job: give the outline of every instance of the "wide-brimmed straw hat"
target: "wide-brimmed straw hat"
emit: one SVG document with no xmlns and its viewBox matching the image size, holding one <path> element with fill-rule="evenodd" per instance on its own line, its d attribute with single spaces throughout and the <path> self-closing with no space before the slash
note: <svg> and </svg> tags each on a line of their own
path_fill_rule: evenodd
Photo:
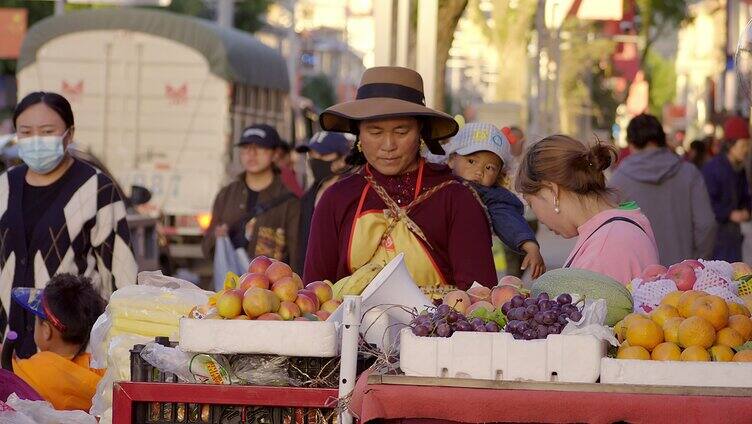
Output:
<svg viewBox="0 0 752 424">
<path fill-rule="evenodd" d="M 357 122 L 367 120 L 404 117 L 424 118 L 425 122 L 421 135 L 432 154 L 445 154 L 440 141 L 455 135 L 459 129 L 458 123 L 449 115 L 426 107 L 422 77 L 415 71 L 402 67 L 375 67 L 366 70 L 362 77 L 355 100 L 334 105 L 323 112 L 320 116 L 320 123 L 323 130 L 339 132 L 357 133 Z"/>
</svg>

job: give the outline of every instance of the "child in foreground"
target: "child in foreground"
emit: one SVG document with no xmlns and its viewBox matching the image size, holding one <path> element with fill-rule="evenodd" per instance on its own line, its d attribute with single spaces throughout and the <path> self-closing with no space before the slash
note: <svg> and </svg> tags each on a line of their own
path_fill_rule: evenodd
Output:
<svg viewBox="0 0 752 424">
<path fill-rule="evenodd" d="M 480 195 L 489 213 L 494 232 L 507 246 L 525 255 L 521 268 L 523 270 L 530 268 L 532 278 L 536 278 L 545 272 L 546 268 L 535 235 L 524 217 L 524 206 L 516 196 L 504 187 L 505 167 L 511 162 L 510 145 L 504 134 L 492 124 L 471 123 L 465 125 L 444 148 L 447 154 L 446 162 L 456 175 L 471 183 L 473 187 Z"/>
<path fill-rule="evenodd" d="M 39 352 L 28 359 L 13 359 L 13 371 L 56 409 L 61 410 L 89 410 L 99 381 L 105 370 L 90 369 L 90 354 L 85 352 L 92 327 L 99 316 L 104 312 L 105 302 L 93 287 L 89 279 L 68 274 L 60 274 L 53 277 L 43 290 L 32 288 L 15 288 L 12 293 L 13 300 L 35 315 L 34 338 Z"/>
</svg>

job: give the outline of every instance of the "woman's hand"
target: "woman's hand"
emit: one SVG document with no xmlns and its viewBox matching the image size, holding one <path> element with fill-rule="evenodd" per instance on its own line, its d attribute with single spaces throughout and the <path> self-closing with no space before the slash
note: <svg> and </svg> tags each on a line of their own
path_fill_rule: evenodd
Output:
<svg viewBox="0 0 752 424">
<path fill-rule="evenodd" d="M 729 218 L 732 222 L 737 223 L 742 223 L 746 222 L 750 220 L 750 213 L 748 210 L 744 209 L 739 209 L 741 210 L 736 210 L 732 211 Z"/>
<path fill-rule="evenodd" d="M 540 253 L 540 248 L 536 242 L 528 241 L 522 244 L 521 249 L 525 252 L 525 256 L 521 265 L 523 271 L 529 268 L 531 269 L 531 277 L 534 279 L 545 273 L 546 267 L 543 259 Z"/>
<path fill-rule="evenodd" d="M 220 237 L 224 237 L 228 235 L 229 231 L 227 224 L 223 224 L 216 226 L 214 232 L 215 237 L 219 238 Z"/>
</svg>

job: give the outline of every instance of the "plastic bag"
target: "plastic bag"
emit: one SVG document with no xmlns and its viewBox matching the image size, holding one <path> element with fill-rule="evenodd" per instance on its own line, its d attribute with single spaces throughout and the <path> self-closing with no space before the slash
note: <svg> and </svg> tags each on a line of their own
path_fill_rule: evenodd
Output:
<svg viewBox="0 0 752 424">
<path fill-rule="evenodd" d="M 25 415 L 16 411 L 12 410 L 4 410 L 0 412 L 0 424 L 37 424 L 37 423 Z"/>
<path fill-rule="evenodd" d="M 108 345 L 108 349 L 104 354 L 104 366 L 99 366 L 99 368 L 106 368 L 106 372 L 97 385 L 96 393 L 93 399 L 90 414 L 93 416 L 101 417 L 100 424 L 111 422 L 111 417 L 109 420 L 105 417 L 111 416 L 113 384 L 116 381 L 131 381 L 130 368 L 130 351 L 134 345 L 147 343 L 153 339 L 137 335 L 120 335 L 112 338 Z"/>
<path fill-rule="evenodd" d="M 302 382 L 288 376 L 289 361 L 287 357 L 272 355 L 237 355 L 230 358 L 230 362 L 233 375 L 238 379 L 238 384 L 270 386 L 300 386 Z"/>
<path fill-rule="evenodd" d="M 13 393 L 8 399 L 6 403 L 17 412 L 29 418 L 33 423 L 40 424 L 58 424 L 62 423 L 71 424 L 97 424 L 96 418 L 82 411 L 59 411 L 54 409 L 50 403 L 43 401 L 37 401 L 21 400 Z"/>
<path fill-rule="evenodd" d="M 582 318 L 577 322 L 571 321 L 561 330 L 561 335 L 591 335 L 600 340 L 606 340 L 613 346 L 618 346 L 619 344 L 612 329 L 604 325 L 607 313 L 607 302 L 603 299 L 592 300 L 586 300 L 582 312 Z"/>
<path fill-rule="evenodd" d="M 196 354 L 184 352 L 178 348 L 168 347 L 153 342 L 145 345 L 140 354 L 143 359 L 162 372 L 172 374 L 178 377 L 181 381 L 189 383 L 212 384 L 231 384 L 230 367 L 226 359 L 221 355 Z"/>
<path fill-rule="evenodd" d="M 248 269 L 250 262 L 248 255 L 244 249 L 235 249 L 228 236 L 216 238 L 214 257 L 214 267 L 213 271 L 214 281 L 214 289 L 218 292 L 224 288 L 224 283 L 225 277 L 228 272 L 232 272 L 238 275 L 244 274 Z"/>
</svg>

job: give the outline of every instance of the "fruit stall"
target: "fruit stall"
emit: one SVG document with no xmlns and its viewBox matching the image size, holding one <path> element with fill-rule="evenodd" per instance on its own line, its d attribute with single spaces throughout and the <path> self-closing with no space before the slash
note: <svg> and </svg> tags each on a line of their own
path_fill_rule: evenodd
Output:
<svg viewBox="0 0 752 424">
<path fill-rule="evenodd" d="M 102 383 L 101 398 L 94 404 L 116 423 L 272 423 L 367 422 L 372 420 L 471 422 L 752 422 L 752 363 L 752 269 L 748 265 L 690 259 L 668 268 L 652 265 L 626 285 L 599 274 L 577 269 L 551 270 L 525 287 L 519 279 L 505 276 L 494 288 L 479 286 L 428 297 L 416 286 L 400 255 L 389 263 L 366 267 L 339 282 L 313 282 L 305 286 L 286 264 L 261 257 L 254 259 L 245 275 L 228 274 L 224 289 L 217 293 L 199 293 L 171 277 L 151 275 L 139 292 L 116 291 L 100 330 L 96 326 L 91 340 L 100 342 L 110 366 Z M 143 304 L 144 289 L 159 303 Z"/>
</svg>

